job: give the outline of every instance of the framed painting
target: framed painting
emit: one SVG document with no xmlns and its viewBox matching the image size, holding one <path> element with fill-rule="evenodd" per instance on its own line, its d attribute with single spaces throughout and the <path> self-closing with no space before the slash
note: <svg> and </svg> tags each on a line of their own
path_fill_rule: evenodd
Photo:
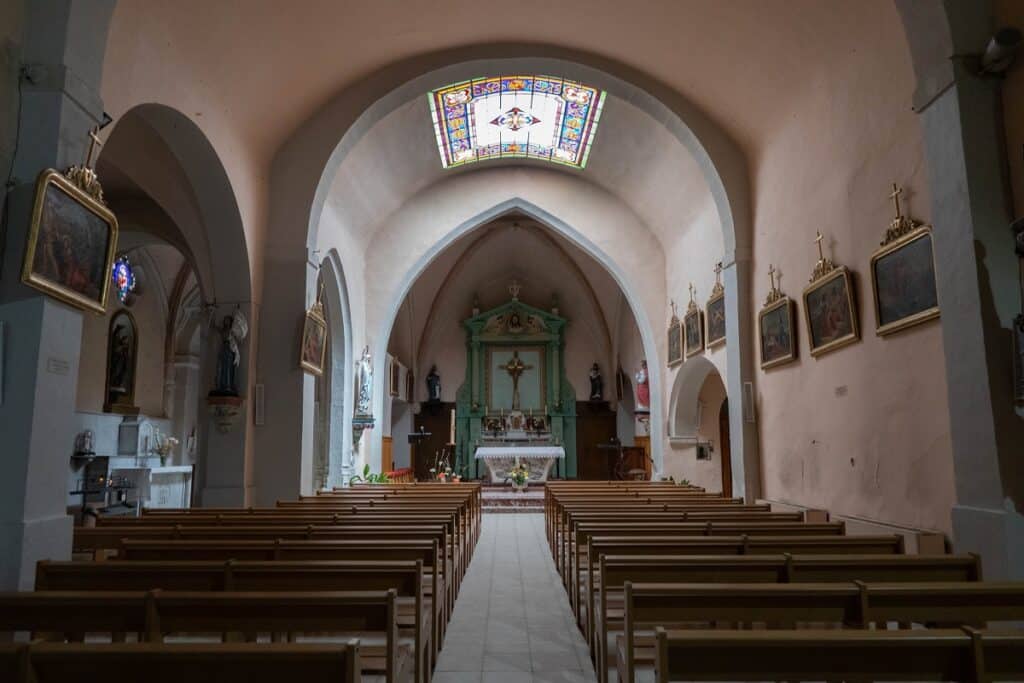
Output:
<svg viewBox="0 0 1024 683">
<path fill-rule="evenodd" d="M 300 358 L 300 367 L 305 371 L 316 376 L 322 376 L 324 369 L 327 334 L 326 321 L 322 313 L 322 307 L 319 302 L 306 312 L 303 329 Z"/>
<path fill-rule="evenodd" d="M 400 365 L 397 361 L 393 359 L 390 366 L 389 385 L 389 394 L 393 397 L 398 397 L 400 388 Z"/>
<path fill-rule="evenodd" d="M 677 365 L 683 361 L 683 332 L 681 323 L 677 317 L 673 316 L 668 328 L 668 366 L 671 367 Z"/>
<path fill-rule="evenodd" d="M 787 296 L 783 296 L 777 300 L 767 305 L 760 311 L 758 319 L 758 328 L 760 343 L 760 366 L 764 370 L 793 362 L 797 357 L 796 332 L 794 324 L 795 316 L 795 302 Z"/>
<path fill-rule="evenodd" d="M 706 343 L 708 348 L 713 349 L 726 343 L 726 325 L 725 302 L 724 290 L 710 297 L 707 303 L 705 316 L 706 320 Z"/>
<path fill-rule="evenodd" d="M 140 410 L 134 406 L 134 392 L 135 388 L 138 352 L 138 332 L 133 316 L 126 310 L 122 309 L 113 315 L 109 326 L 106 389 L 104 407 L 104 412 L 111 412 L 123 414 L 137 414 Z"/>
<path fill-rule="evenodd" d="M 872 255 L 870 264 L 876 323 L 876 335 L 885 336 L 936 318 L 940 315 L 938 301 L 931 228 L 922 226 L 883 246 Z"/>
<path fill-rule="evenodd" d="M 57 171 L 50 169 L 42 172 L 38 180 L 22 272 L 23 282 L 75 307 L 103 314 L 112 278 L 112 269 L 118 234 L 117 220 L 112 212 Z"/>
<path fill-rule="evenodd" d="M 684 317 L 683 326 L 685 341 L 685 355 L 688 358 L 700 353 L 704 350 L 704 332 L 703 315 L 699 308 L 692 304 L 691 307 Z"/>
<path fill-rule="evenodd" d="M 808 342 L 812 357 L 816 357 L 854 343 L 860 339 L 856 307 L 853 290 L 853 275 L 845 266 L 837 266 L 813 281 L 803 292 L 804 313 L 808 331 Z"/>
</svg>

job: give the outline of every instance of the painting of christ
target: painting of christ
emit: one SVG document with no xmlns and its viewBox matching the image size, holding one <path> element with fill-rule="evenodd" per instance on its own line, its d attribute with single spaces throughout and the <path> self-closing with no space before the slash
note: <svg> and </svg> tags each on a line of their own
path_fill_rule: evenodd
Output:
<svg viewBox="0 0 1024 683">
<path fill-rule="evenodd" d="M 22 275 L 23 282 L 77 307 L 103 314 L 111 279 L 112 266 L 117 238 L 117 220 L 107 208 L 79 189 L 55 170 L 43 172 L 37 184 L 35 203 Z"/>
<path fill-rule="evenodd" d="M 709 349 L 714 348 L 725 343 L 726 335 L 725 297 L 724 293 L 714 296 L 707 302 L 706 313 L 707 332 L 706 337 L 707 345 Z"/>
<path fill-rule="evenodd" d="M 794 324 L 794 302 L 786 296 L 766 307 L 759 313 L 759 331 L 762 369 L 772 368 L 796 360 L 796 344 Z"/>
<path fill-rule="evenodd" d="M 671 367 L 683 361 L 683 335 L 682 326 L 677 317 L 673 316 L 668 328 L 668 365 Z"/>
<path fill-rule="evenodd" d="M 927 228 L 920 228 L 877 251 L 871 259 L 872 281 L 877 325 L 876 332 L 880 335 L 887 335 L 935 318 L 939 315 L 931 231 Z"/>
<path fill-rule="evenodd" d="M 686 348 L 685 353 L 686 357 L 690 357 L 696 354 L 701 353 L 704 349 L 704 329 L 702 312 L 695 307 L 685 314 L 683 324 Z"/>
<path fill-rule="evenodd" d="M 306 313 L 302 338 L 300 362 L 300 367 L 311 374 L 321 377 L 324 369 L 327 335 L 326 322 L 319 310 L 320 305 L 317 304 Z"/>
<path fill-rule="evenodd" d="M 804 290 L 804 311 L 807 323 L 811 355 L 815 357 L 842 347 L 859 340 L 859 333 L 856 309 L 853 297 L 852 274 L 844 267 L 840 267 L 814 282 Z"/>
</svg>

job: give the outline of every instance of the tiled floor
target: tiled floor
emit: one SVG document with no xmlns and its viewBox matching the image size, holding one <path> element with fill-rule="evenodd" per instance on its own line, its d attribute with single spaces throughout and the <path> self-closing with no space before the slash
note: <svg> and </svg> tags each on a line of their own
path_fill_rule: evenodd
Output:
<svg viewBox="0 0 1024 683">
<path fill-rule="evenodd" d="M 461 589 L 434 677 L 434 683 L 580 683 L 596 681 L 586 645 L 574 623 L 567 597 L 556 572 L 544 537 L 543 516 L 539 514 L 486 514 L 483 519 L 482 535 Z"/>
</svg>

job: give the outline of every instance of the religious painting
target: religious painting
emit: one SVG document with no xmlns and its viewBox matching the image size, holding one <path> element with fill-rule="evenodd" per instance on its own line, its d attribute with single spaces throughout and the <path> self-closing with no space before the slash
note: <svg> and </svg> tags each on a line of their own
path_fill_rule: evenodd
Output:
<svg viewBox="0 0 1024 683">
<path fill-rule="evenodd" d="M 700 353 L 704 350 L 704 333 L 703 314 L 697 306 L 691 303 L 691 307 L 684 317 L 683 325 L 685 340 L 685 355 L 688 358 Z"/>
<path fill-rule="evenodd" d="M 397 360 L 392 359 L 390 367 L 389 384 L 389 395 L 393 397 L 399 397 L 400 381 L 400 373 L 401 367 Z"/>
<path fill-rule="evenodd" d="M 73 306 L 103 314 L 105 310 L 117 240 L 118 226 L 113 213 L 58 172 L 52 169 L 43 172 L 37 182 L 35 200 L 22 272 L 23 282 Z"/>
<path fill-rule="evenodd" d="M 305 371 L 316 376 L 323 375 L 327 338 L 327 330 L 326 321 L 322 312 L 322 304 L 318 302 L 306 312 L 302 336 L 300 360 L 300 367 Z"/>
<path fill-rule="evenodd" d="M 874 253 L 871 259 L 872 284 L 876 317 L 876 334 L 884 336 L 939 317 L 939 312 L 933 254 L 932 232 L 928 227 L 920 227 L 882 247 Z"/>
<path fill-rule="evenodd" d="M 797 358 L 794 321 L 795 317 L 795 302 L 787 296 L 782 297 L 766 305 L 759 313 L 758 323 L 761 357 L 761 369 L 768 369 L 791 362 Z"/>
<path fill-rule="evenodd" d="M 139 411 L 134 405 L 134 396 L 138 351 L 138 333 L 134 319 L 128 311 L 122 309 L 114 314 L 111 319 L 108 336 L 107 369 L 105 392 L 104 411 L 126 414 L 135 414 Z"/>
<path fill-rule="evenodd" d="M 725 343 L 726 339 L 725 300 L 724 289 L 711 297 L 707 302 L 705 315 L 706 319 L 706 343 L 708 348 L 713 349 Z"/>
<path fill-rule="evenodd" d="M 813 281 L 803 292 L 804 313 L 808 330 L 808 337 L 811 355 L 816 357 L 858 341 L 860 337 L 853 291 L 852 273 L 844 266 L 836 266 Z"/>
<path fill-rule="evenodd" d="M 682 325 L 677 317 L 673 315 L 668 327 L 668 364 L 670 367 L 678 364 L 683 361 L 683 332 Z"/>
</svg>

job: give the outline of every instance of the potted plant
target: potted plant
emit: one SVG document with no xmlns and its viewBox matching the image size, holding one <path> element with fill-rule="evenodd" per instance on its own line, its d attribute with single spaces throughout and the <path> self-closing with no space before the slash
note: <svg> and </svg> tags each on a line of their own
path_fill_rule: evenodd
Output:
<svg viewBox="0 0 1024 683">
<path fill-rule="evenodd" d="M 361 475 L 357 474 L 350 478 L 349 483 L 350 486 L 356 483 L 379 484 L 385 484 L 390 482 L 387 473 L 370 473 L 370 464 L 366 464 Z"/>
<path fill-rule="evenodd" d="M 506 477 L 506 481 L 510 481 L 515 491 L 524 492 L 528 486 L 529 476 L 529 470 L 525 465 L 519 464 L 509 470 Z"/>
</svg>

